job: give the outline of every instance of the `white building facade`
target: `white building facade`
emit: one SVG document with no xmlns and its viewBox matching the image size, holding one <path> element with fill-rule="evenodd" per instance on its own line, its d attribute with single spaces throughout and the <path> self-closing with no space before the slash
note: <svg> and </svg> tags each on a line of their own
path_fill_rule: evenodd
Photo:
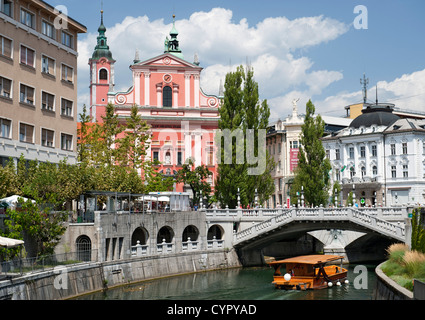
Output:
<svg viewBox="0 0 425 320">
<path fill-rule="evenodd" d="M 342 187 L 342 191 L 338 198 L 339 205 L 345 204 L 349 193 L 353 192 L 358 206 L 383 206 L 425 204 L 425 120 L 402 118 L 392 114 L 392 105 L 378 104 L 380 105 L 366 105 L 362 115 L 353 120 L 352 124 L 348 127 L 331 136 L 325 137 L 322 142 L 332 165 L 331 179 L 333 184 L 337 180 Z"/>
</svg>

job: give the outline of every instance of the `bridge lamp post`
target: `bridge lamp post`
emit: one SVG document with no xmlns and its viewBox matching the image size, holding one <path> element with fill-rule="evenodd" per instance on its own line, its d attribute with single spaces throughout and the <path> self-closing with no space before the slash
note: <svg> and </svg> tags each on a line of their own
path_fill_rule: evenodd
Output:
<svg viewBox="0 0 425 320">
<path fill-rule="evenodd" d="M 237 198 L 238 210 L 240 207 L 240 190 L 241 189 L 237 188 Z"/>
<path fill-rule="evenodd" d="M 304 195 L 303 186 L 301 186 L 301 205 L 304 209 Z"/>
<path fill-rule="evenodd" d="M 374 207 L 377 207 L 377 194 L 375 190 L 374 193 Z"/>
<path fill-rule="evenodd" d="M 383 206 L 384 208 L 386 204 L 385 203 L 385 192 L 382 192 L 382 200 Z"/>
<path fill-rule="evenodd" d="M 255 207 L 257 207 L 258 203 L 258 193 L 256 188 L 255 190 Z"/>
<path fill-rule="evenodd" d="M 353 192 L 352 190 L 353 194 L 353 207 L 355 207 L 356 201 L 355 189 L 355 185 L 353 182 Z"/>
</svg>

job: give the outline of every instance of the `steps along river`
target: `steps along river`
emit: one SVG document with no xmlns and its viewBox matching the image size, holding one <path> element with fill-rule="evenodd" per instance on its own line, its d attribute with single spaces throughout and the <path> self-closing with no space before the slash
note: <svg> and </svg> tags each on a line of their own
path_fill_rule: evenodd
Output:
<svg viewBox="0 0 425 320">
<path fill-rule="evenodd" d="M 74 298 L 78 300 L 371 300 L 376 284 L 375 265 L 365 265 L 367 272 L 354 272 L 355 265 L 349 265 L 348 270 L 348 279 L 351 283 L 320 290 L 294 291 L 277 290 L 271 283 L 273 279 L 273 269 L 269 267 L 232 269 L 182 275 L 142 282 L 110 289 L 105 292 L 99 292 Z M 355 289 L 355 278 L 361 276 L 362 280 L 357 279 L 361 289 Z"/>
</svg>

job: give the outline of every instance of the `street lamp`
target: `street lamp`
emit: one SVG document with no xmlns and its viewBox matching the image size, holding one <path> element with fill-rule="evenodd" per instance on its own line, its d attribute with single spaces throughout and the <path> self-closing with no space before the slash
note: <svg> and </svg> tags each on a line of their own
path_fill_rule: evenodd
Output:
<svg viewBox="0 0 425 320">
<path fill-rule="evenodd" d="M 304 207 L 304 195 L 303 186 L 301 186 L 301 206 Z"/>
<path fill-rule="evenodd" d="M 353 194 L 353 207 L 355 207 L 356 200 L 355 189 L 355 185 L 353 182 L 353 192 L 352 190 Z"/>
<path fill-rule="evenodd" d="M 237 198 L 238 210 L 240 207 L 240 190 L 238 186 L 237 191 Z"/>
</svg>

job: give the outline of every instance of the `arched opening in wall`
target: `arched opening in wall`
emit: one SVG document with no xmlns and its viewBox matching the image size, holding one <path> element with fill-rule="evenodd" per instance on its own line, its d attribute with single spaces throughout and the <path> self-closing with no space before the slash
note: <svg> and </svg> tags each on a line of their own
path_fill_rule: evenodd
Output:
<svg viewBox="0 0 425 320">
<path fill-rule="evenodd" d="M 174 236 L 174 232 L 172 228 L 168 226 L 163 226 L 159 231 L 157 237 L 157 242 L 158 244 L 163 242 L 164 238 L 166 243 L 171 243 L 173 240 Z"/>
<path fill-rule="evenodd" d="M 108 73 L 106 69 L 101 69 L 99 72 L 99 80 L 108 80 Z"/>
<path fill-rule="evenodd" d="M 169 86 L 164 86 L 163 91 L 163 107 L 172 107 L 172 88 Z"/>
<path fill-rule="evenodd" d="M 189 237 L 191 241 L 197 241 L 199 235 L 199 231 L 198 228 L 192 225 L 190 225 L 186 227 L 183 232 L 182 239 L 183 242 L 187 242 L 188 240 Z"/>
<path fill-rule="evenodd" d="M 215 236 L 216 241 L 217 240 L 221 240 L 222 239 L 224 235 L 224 231 L 222 227 L 218 225 L 212 225 L 208 230 L 207 236 L 207 240 L 213 240 Z"/>
<path fill-rule="evenodd" d="M 146 245 L 149 237 L 148 231 L 144 228 L 143 227 L 139 227 L 134 230 L 134 231 L 131 238 L 131 245 L 133 246 L 137 245 L 137 241 L 140 241 L 139 245 Z"/>
<path fill-rule="evenodd" d="M 89 237 L 85 235 L 80 235 L 76 240 L 77 260 L 80 261 L 91 261 L 91 252 L 92 248 L 91 241 Z"/>
</svg>

